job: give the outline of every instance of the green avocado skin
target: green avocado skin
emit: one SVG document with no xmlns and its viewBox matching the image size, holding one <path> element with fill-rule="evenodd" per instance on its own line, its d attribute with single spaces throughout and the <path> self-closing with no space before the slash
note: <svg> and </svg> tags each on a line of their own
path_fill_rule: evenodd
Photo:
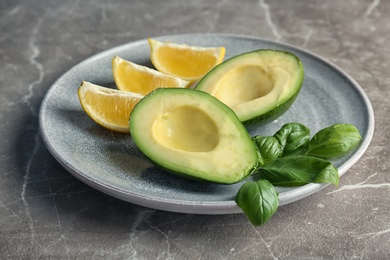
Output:
<svg viewBox="0 0 390 260">
<path fill-rule="evenodd" d="M 272 110 L 266 113 L 242 122 L 246 127 L 251 128 L 249 127 L 260 126 L 265 125 L 275 120 L 284 114 L 293 104 L 298 96 L 298 95 L 300 91 L 300 87 L 299 90 L 292 96 L 286 101 Z"/>
<path fill-rule="evenodd" d="M 157 167 L 161 169 L 170 174 L 172 174 L 178 177 L 192 181 L 207 183 L 219 184 L 224 185 L 232 185 L 243 181 L 249 177 L 254 173 L 257 171 L 258 165 L 255 165 L 252 170 L 248 171 L 247 170 L 247 174 L 240 179 L 239 179 L 234 182 L 226 182 L 222 179 L 216 180 L 210 180 L 204 177 L 202 178 L 193 176 L 184 171 L 182 172 L 177 170 L 173 170 L 167 167 L 162 166 L 160 163 L 155 161 L 151 158 L 146 156 L 150 161 L 152 163 Z"/>
</svg>

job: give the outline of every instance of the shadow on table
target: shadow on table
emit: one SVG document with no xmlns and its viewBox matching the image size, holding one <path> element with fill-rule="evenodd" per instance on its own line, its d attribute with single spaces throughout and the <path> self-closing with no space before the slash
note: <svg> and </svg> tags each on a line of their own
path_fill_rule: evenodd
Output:
<svg viewBox="0 0 390 260">
<path fill-rule="evenodd" d="M 39 132 L 38 117 L 25 117 L 20 124 L 20 131 L 16 133 L 18 137 L 15 146 L 16 165 L 20 175 L 15 186 L 22 188 L 21 199 L 18 203 L 28 217 L 32 227 L 36 230 L 41 230 L 45 232 L 56 230 L 61 233 L 67 233 L 71 232 L 110 233 L 127 234 L 163 225 L 173 231 L 183 228 L 172 223 L 179 223 L 185 220 L 186 224 L 194 227 L 200 224 L 215 223 L 222 219 L 232 219 L 228 216 L 206 216 L 174 213 L 146 208 L 129 203 L 105 194 L 83 183 L 72 175 L 53 157 L 44 144 Z M 166 173 L 152 167 L 141 173 L 141 180 L 145 182 L 155 181 L 155 173 L 160 174 L 159 188 L 164 189 L 168 192 L 189 192 L 195 194 L 205 192 L 205 197 L 219 189 L 219 185 L 205 184 L 196 181 L 182 180 L 178 177 Z M 238 215 L 240 219 L 246 223 L 245 217 Z"/>
</svg>

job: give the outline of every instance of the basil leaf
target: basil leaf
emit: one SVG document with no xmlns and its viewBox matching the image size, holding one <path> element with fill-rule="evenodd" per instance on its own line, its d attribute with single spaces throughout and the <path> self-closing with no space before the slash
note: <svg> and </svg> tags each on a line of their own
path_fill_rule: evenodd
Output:
<svg viewBox="0 0 390 260">
<path fill-rule="evenodd" d="M 307 150 L 307 146 L 310 139 L 310 130 L 305 126 L 301 124 L 297 123 L 289 123 L 282 126 L 280 130 L 275 133 L 274 136 L 261 136 L 259 135 L 252 138 L 257 147 L 259 153 L 259 157 L 260 165 L 268 162 L 283 156 L 301 155 L 305 154 Z"/>
<path fill-rule="evenodd" d="M 310 137 L 310 129 L 303 125 L 298 123 L 290 123 L 283 125 L 281 129 L 274 134 L 274 137 L 278 140 L 280 144 L 283 148 L 283 156 L 297 155 L 301 155 L 305 154 Z"/>
<path fill-rule="evenodd" d="M 341 156 L 349 151 L 354 147 L 360 142 L 362 138 L 359 132 L 356 127 L 350 124 L 336 124 L 329 127 L 323 129 L 316 133 L 310 141 L 308 147 L 307 155 L 319 157 L 324 158 L 329 158 Z"/>
<path fill-rule="evenodd" d="M 279 205 L 278 193 L 276 191 L 275 187 L 271 183 L 266 180 L 260 180 L 255 182 L 248 182 L 241 186 L 235 198 L 235 201 L 242 210 L 253 225 L 258 226 L 267 222 L 273 215 L 276 211 Z"/>
<path fill-rule="evenodd" d="M 329 161 L 315 157 L 307 156 L 289 156 L 276 159 L 259 167 L 259 177 L 267 180 L 276 186 L 287 186 L 285 187 L 301 186 L 310 183 L 330 183 L 337 186 L 339 182 L 339 177 L 338 170 Z"/>
<path fill-rule="evenodd" d="M 272 136 L 256 136 L 252 138 L 252 139 L 256 145 L 257 149 L 258 149 L 259 155 L 260 165 L 261 165 L 267 162 L 275 159 L 281 156 L 283 151 L 282 147 L 281 146 L 276 138 Z"/>
</svg>

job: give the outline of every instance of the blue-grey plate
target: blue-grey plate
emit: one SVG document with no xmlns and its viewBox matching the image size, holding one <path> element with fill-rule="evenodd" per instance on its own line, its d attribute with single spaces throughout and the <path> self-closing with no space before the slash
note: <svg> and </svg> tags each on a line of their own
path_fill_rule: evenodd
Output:
<svg viewBox="0 0 390 260">
<path fill-rule="evenodd" d="M 242 212 L 234 201 L 235 195 L 242 183 L 231 185 L 224 185 L 205 183 L 183 179 L 167 173 L 155 167 L 136 147 L 130 135 L 111 132 L 94 123 L 83 111 L 77 95 L 77 90 L 82 80 L 109 87 L 115 87 L 111 67 L 111 60 L 116 55 L 139 64 L 151 66 L 148 41 L 144 39 L 119 46 L 95 55 L 75 66 L 58 79 L 49 90 L 43 101 L 40 112 L 40 126 L 43 139 L 48 149 L 57 160 L 73 175 L 94 188 L 125 201 L 151 208 L 175 212 L 198 214 L 228 214 Z M 339 123 L 352 123 L 358 128 L 363 138 L 361 145 L 352 154 L 334 162 L 341 176 L 363 155 L 371 140 L 374 128 L 374 116 L 370 101 L 358 83 L 339 68 L 315 54 L 296 47 L 259 38 L 236 35 L 212 34 L 187 34 L 159 37 L 155 39 L 199 46 L 226 46 L 226 58 L 248 51 L 265 48 L 287 50 L 296 54 L 301 60 L 305 68 L 305 77 L 301 91 L 295 103 L 286 113 L 275 121 L 265 126 L 248 129 L 251 135 L 259 134 L 271 135 L 285 123 L 292 122 L 299 122 L 308 126 L 313 133 L 332 124 Z M 301 187 L 293 188 L 278 188 L 281 205 L 293 202 L 317 192 L 327 185 L 310 184 Z"/>
</svg>

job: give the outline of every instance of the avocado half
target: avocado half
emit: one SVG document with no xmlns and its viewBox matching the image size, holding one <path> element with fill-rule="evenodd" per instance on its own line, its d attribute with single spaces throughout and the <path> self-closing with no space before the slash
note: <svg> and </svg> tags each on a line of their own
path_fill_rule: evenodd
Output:
<svg viewBox="0 0 390 260">
<path fill-rule="evenodd" d="M 232 109 L 243 123 L 255 123 L 265 124 L 277 118 L 289 109 L 295 100 L 301 88 L 304 77 L 304 68 L 299 58 L 291 52 L 279 50 L 260 49 L 235 56 L 223 62 L 207 73 L 198 83 L 195 88 L 213 95 Z"/>
<path fill-rule="evenodd" d="M 232 110 L 217 99 L 207 93 L 192 89 L 158 89 L 145 96 L 134 108 L 130 117 L 130 132 L 135 143 L 142 153 L 150 159 L 157 165 L 173 173 L 193 179 L 225 184 L 231 184 L 243 180 L 255 170 L 258 163 L 257 151 L 246 129 Z"/>
</svg>

